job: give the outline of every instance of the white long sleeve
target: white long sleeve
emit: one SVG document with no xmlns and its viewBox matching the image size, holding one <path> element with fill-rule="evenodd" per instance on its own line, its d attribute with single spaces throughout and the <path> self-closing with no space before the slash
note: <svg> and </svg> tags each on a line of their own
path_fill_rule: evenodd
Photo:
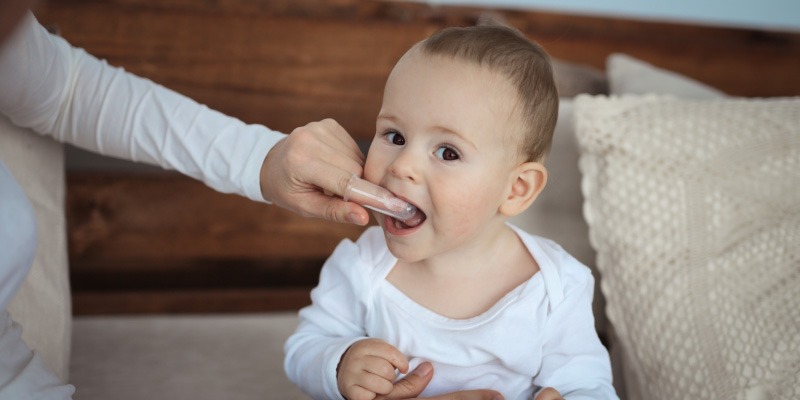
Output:
<svg viewBox="0 0 800 400">
<path fill-rule="evenodd" d="M 235 192 L 257 201 L 264 201 L 260 188 L 260 169 L 267 152 L 284 135 L 260 125 L 248 125 L 237 119 L 226 116 L 173 91 L 112 66 L 67 43 L 64 39 L 50 34 L 29 13 L 12 37 L 0 50 L 0 113 L 6 114 L 15 124 L 101 154 L 158 165 L 167 169 L 173 169 L 200 180 L 220 192 Z"/>
<path fill-rule="evenodd" d="M 590 271 L 553 242 L 516 231 L 540 266 L 540 272 L 510 292 L 485 313 L 470 319 L 456 320 L 439 315 L 413 301 L 385 279 L 397 261 L 389 252 L 380 229 L 374 227 L 367 230 L 357 242 L 343 241 L 323 266 L 319 284 L 312 292 L 312 305 L 300 311 L 300 325 L 286 343 L 285 368 L 289 378 L 315 399 L 341 399 L 336 387 L 336 367 L 343 353 L 352 343 L 365 337 L 379 338 L 396 347 L 409 358 L 410 371 L 426 360 L 433 364 L 434 376 L 420 397 L 428 397 L 461 390 L 493 389 L 502 393 L 506 399 L 530 400 L 541 387 L 555 387 L 566 399 L 618 400 L 612 385 L 609 358 L 594 329 L 591 305 L 593 282 Z"/>
<path fill-rule="evenodd" d="M 336 377 L 336 369 L 343 354 L 353 343 L 367 337 L 364 327 L 365 305 L 360 299 L 365 283 L 357 277 L 364 275 L 359 271 L 349 271 L 336 264 L 343 260 L 352 260 L 360 258 L 356 246 L 346 239 L 339 245 L 323 267 L 320 278 L 320 283 L 311 293 L 313 305 L 300 311 L 300 322 L 296 331 L 285 344 L 285 355 L 284 368 L 289 379 L 314 399 L 343 399 L 338 389 Z"/>
<path fill-rule="evenodd" d="M 168 89 L 114 67 L 70 45 L 64 39 L 48 34 L 30 13 L 23 20 L 10 39 L 0 45 L 0 114 L 6 115 L 15 124 L 101 154 L 158 165 L 191 176 L 222 192 L 235 192 L 257 201 L 264 201 L 260 186 L 260 169 L 267 153 L 284 135 L 259 125 L 250 125 L 212 110 Z M 42 358 L 28 347 L 20 336 L 21 327 L 13 321 L 4 307 L 18 289 L 30 266 L 35 248 L 35 223 L 30 205 L 10 174 L 0 161 L 0 305 L 0 399 L 36 399 L 59 400 L 71 398 L 74 387 L 59 382 L 59 378 L 47 368 Z"/>
<path fill-rule="evenodd" d="M 544 335 L 542 342 L 542 363 L 539 373 L 532 381 L 536 387 L 556 387 L 566 400 L 610 400 L 616 398 L 610 375 L 610 361 L 607 352 L 595 332 L 594 317 L 592 313 L 592 302 L 594 286 L 594 279 L 580 279 L 577 275 L 561 274 L 561 285 L 564 289 L 563 300 L 553 306 L 542 331 Z M 560 261 L 555 262 L 560 265 L 565 265 Z"/>
</svg>

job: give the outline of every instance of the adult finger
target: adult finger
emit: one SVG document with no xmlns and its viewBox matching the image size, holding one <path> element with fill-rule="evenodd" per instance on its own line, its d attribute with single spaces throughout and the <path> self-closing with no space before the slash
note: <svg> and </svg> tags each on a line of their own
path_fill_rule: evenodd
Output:
<svg viewBox="0 0 800 400">
<path fill-rule="evenodd" d="M 553 388 L 547 387 L 540 391 L 535 398 L 535 400 L 563 400 L 563 398 L 558 391 Z"/>
<path fill-rule="evenodd" d="M 339 123 L 332 119 L 328 118 L 319 122 L 325 128 L 324 132 L 328 133 L 330 137 L 339 142 L 339 145 L 333 147 L 347 151 L 347 155 L 352 158 L 360 160 L 362 164 L 366 157 L 360 149 L 355 141 L 352 137 Z"/>
<path fill-rule="evenodd" d="M 492 390 L 471 390 L 469 391 L 464 391 L 452 393 L 434 397 L 426 398 L 428 400 L 504 400 L 501 394 Z"/>
<path fill-rule="evenodd" d="M 327 128 L 320 123 L 313 123 L 299 129 L 276 144 L 267 155 L 262 166 L 261 175 L 262 195 L 268 200 L 279 206 L 306 216 L 319 217 L 338 222 L 347 222 L 363 225 L 369 222 L 369 214 L 363 207 L 324 195 L 326 191 L 341 196 L 344 192 L 347 182 L 354 173 L 360 175 L 362 171 L 363 155 L 354 143 L 346 146 L 335 139 L 331 139 Z M 352 142 L 351 138 L 343 130 L 339 135 L 343 135 Z M 332 119 L 328 124 L 338 126 Z"/>
<path fill-rule="evenodd" d="M 338 197 L 327 196 L 321 192 L 308 192 L 302 203 L 298 202 L 299 211 L 301 215 L 319 217 L 332 221 L 339 222 L 345 222 L 365 226 L 369 221 L 369 213 L 361 206 L 352 202 L 346 202 Z"/>
<path fill-rule="evenodd" d="M 362 167 L 351 160 L 347 159 L 335 160 L 337 161 L 319 162 L 310 163 L 308 167 L 310 170 L 308 175 L 304 180 L 309 184 L 339 196 L 343 196 L 348 183 L 352 175 L 354 174 L 360 177 L 362 171 Z"/>
<path fill-rule="evenodd" d="M 396 382 L 393 389 L 388 395 L 376 397 L 376 400 L 390 400 L 409 399 L 416 398 L 426 387 L 432 378 L 433 374 L 433 369 L 431 363 L 425 362 L 418 366 L 415 370 L 408 374 L 402 379 Z"/>
<path fill-rule="evenodd" d="M 365 156 L 349 133 L 335 121 L 330 119 L 317 122 L 313 122 L 302 127 L 296 128 L 289 136 L 291 154 L 311 156 L 313 160 L 320 160 L 325 163 L 343 168 L 345 166 L 332 158 L 334 157 L 348 159 L 360 166 L 365 162 Z"/>
</svg>

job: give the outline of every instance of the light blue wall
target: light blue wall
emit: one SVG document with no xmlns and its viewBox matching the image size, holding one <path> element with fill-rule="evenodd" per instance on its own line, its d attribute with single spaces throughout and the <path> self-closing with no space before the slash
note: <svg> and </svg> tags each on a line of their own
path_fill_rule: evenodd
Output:
<svg viewBox="0 0 800 400">
<path fill-rule="evenodd" d="M 496 0 L 421 0 L 430 4 L 452 4 L 485 6 L 524 9 L 558 11 L 585 14 L 594 14 L 664 21 L 674 21 L 738 27 L 800 31 L 800 0 Z"/>
</svg>

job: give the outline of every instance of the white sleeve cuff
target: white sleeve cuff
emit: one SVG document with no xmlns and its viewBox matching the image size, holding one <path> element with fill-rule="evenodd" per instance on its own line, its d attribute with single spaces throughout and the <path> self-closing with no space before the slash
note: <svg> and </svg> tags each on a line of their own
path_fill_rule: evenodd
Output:
<svg viewBox="0 0 800 400">
<path fill-rule="evenodd" d="M 240 185 L 243 195 L 254 201 L 272 204 L 270 200 L 264 198 L 261 187 L 260 174 L 262 166 L 266 156 L 278 141 L 282 140 L 287 135 L 282 133 L 270 130 L 261 138 L 255 143 L 251 152 L 245 163 L 242 181 Z"/>
</svg>

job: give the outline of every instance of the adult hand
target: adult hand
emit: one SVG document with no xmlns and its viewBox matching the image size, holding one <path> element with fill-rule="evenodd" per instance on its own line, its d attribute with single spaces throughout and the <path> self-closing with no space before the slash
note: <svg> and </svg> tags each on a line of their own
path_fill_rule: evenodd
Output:
<svg viewBox="0 0 800 400">
<path fill-rule="evenodd" d="M 548 387 L 541 390 L 534 400 L 564 400 L 559 392 L 553 388 Z"/>
<path fill-rule="evenodd" d="M 268 153 L 262 166 L 260 178 L 262 195 L 275 204 L 304 216 L 319 217 L 338 222 L 348 222 L 364 226 L 369 220 L 369 215 L 364 208 L 354 203 L 343 201 L 341 197 L 352 174 L 362 175 L 365 157 L 349 134 L 333 119 L 325 119 L 296 129 L 288 136 L 277 143 Z"/>
<path fill-rule="evenodd" d="M 399 381 L 395 383 L 394 388 L 388 395 L 382 396 L 377 396 L 374 400 L 399 400 L 403 399 L 416 400 L 423 400 L 416 397 L 423 391 L 433 377 L 433 369 L 430 363 L 425 362 L 421 364 L 412 372 Z M 503 400 L 502 394 L 492 390 L 471 390 L 451 393 L 434 397 L 424 398 L 428 400 Z"/>
</svg>

